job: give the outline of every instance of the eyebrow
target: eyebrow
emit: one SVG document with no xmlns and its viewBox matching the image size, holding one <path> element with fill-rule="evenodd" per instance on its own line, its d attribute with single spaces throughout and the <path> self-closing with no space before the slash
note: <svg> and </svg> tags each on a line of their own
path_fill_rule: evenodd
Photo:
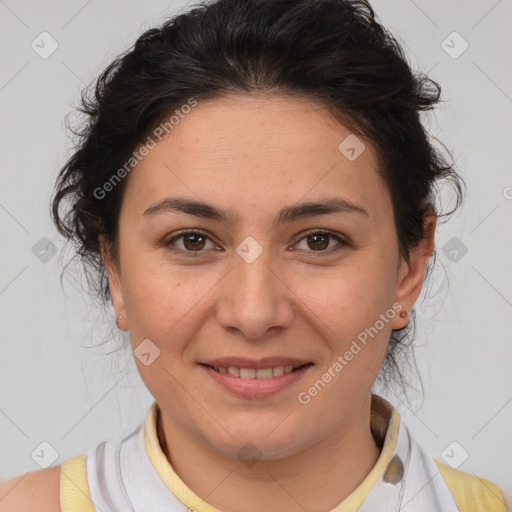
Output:
<svg viewBox="0 0 512 512">
<path fill-rule="evenodd" d="M 231 225 L 235 224 L 239 217 L 231 210 L 223 210 L 213 205 L 206 202 L 197 201 L 179 197 L 167 197 L 155 203 L 144 211 L 143 216 L 148 217 L 161 213 L 183 213 L 199 217 L 222 222 Z M 275 226 L 301 219 L 318 215 L 325 215 L 335 213 L 354 213 L 366 216 L 370 216 L 366 210 L 346 199 L 334 197 L 322 199 L 314 202 L 307 202 L 285 207 L 279 211 L 273 222 Z"/>
</svg>

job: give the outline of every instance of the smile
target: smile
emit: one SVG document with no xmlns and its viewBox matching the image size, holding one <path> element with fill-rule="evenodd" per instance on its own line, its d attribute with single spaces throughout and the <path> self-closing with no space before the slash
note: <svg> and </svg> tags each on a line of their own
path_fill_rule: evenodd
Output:
<svg viewBox="0 0 512 512">
<path fill-rule="evenodd" d="M 227 367 L 223 366 L 218 367 L 210 365 L 205 365 L 219 373 L 227 374 L 244 379 L 269 379 L 275 377 L 279 377 L 285 374 L 293 372 L 307 365 L 293 366 L 279 366 L 271 368 L 258 369 L 250 368 Z"/>
<path fill-rule="evenodd" d="M 200 366 L 213 381 L 221 387 L 218 388 L 227 391 L 233 395 L 247 399 L 254 399 L 265 398 L 278 393 L 298 382 L 314 365 L 313 363 L 308 363 L 297 367 L 291 366 L 281 366 L 257 369 L 253 368 L 223 367 L 217 367 L 206 364 L 200 364 Z"/>
</svg>

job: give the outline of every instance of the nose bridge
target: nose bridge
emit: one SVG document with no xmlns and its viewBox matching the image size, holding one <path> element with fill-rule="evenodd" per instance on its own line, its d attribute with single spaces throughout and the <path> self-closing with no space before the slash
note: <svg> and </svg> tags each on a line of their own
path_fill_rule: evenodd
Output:
<svg viewBox="0 0 512 512">
<path fill-rule="evenodd" d="M 272 251 L 267 244 L 257 242 L 254 238 L 248 237 L 236 247 L 232 269 L 224 288 L 224 294 L 218 313 L 218 320 L 225 327 L 235 327 L 242 331 L 247 338 L 256 338 L 260 336 L 268 329 L 272 327 L 288 325 L 292 317 L 291 308 L 283 280 L 277 277 L 279 267 L 278 262 L 273 260 Z"/>
<path fill-rule="evenodd" d="M 276 264 L 272 260 L 271 250 L 268 243 L 260 242 L 251 237 L 246 237 L 236 248 L 235 252 L 234 263 L 232 287 L 239 299 L 251 302 L 251 295 L 253 300 L 257 300 L 268 301 L 273 294 L 275 286 L 273 282 L 273 274 L 269 269 Z"/>
</svg>

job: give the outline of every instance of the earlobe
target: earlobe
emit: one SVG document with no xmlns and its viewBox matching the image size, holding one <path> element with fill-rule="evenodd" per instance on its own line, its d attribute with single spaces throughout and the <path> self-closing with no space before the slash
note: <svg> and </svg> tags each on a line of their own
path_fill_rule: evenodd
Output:
<svg viewBox="0 0 512 512">
<path fill-rule="evenodd" d="M 431 208 L 424 216 L 424 231 L 425 235 L 418 245 L 409 252 L 409 261 L 402 260 L 401 266 L 398 275 L 395 299 L 402 307 L 401 313 L 394 318 L 392 324 L 392 329 L 400 329 L 406 326 L 410 318 L 410 313 L 421 292 L 428 265 L 434 249 L 435 235 L 435 231 L 437 216 Z M 406 315 L 400 314 L 405 311 Z"/>
<path fill-rule="evenodd" d="M 127 317 L 122 289 L 120 282 L 119 270 L 116 264 L 111 260 L 108 241 L 100 234 L 99 241 L 101 259 L 107 273 L 110 293 L 113 307 L 116 314 L 116 322 L 119 329 L 124 330 L 129 330 L 126 324 L 127 320 Z"/>
</svg>

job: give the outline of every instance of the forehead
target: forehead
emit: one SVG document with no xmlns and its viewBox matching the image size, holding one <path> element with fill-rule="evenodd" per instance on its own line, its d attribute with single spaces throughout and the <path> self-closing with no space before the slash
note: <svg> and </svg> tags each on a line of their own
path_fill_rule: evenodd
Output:
<svg viewBox="0 0 512 512">
<path fill-rule="evenodd" d="M 239 163 L 250 156 L 252 165 L 267 164 L 275 161 L 280 163 L 284 160 L 298 160 L 306 154 L 325 158 L 330 154 L 337 154 L 340 141 L 350 134 L 350 130 L 335 120 L 326 107 L 311 100 L 281 96 L 260 95 L 256 96 L 234 95 L 201 102 L 188 114 L 183 116 L 168 134 L 160 149 L 167 143 L 177 149 L 195 152 L 187 157 L 196 161 L 206 158 L 213 164 L 218 160 L 228 159 Z"/>
<path fill-rule="evenodd" d="M 287 97 L 229 96 L 198 103 L 187 115 L 183 114 L 165 137 L 154 146 L 131 173 L 125 196 L 130 196 L 130 204 L 142 213 L 152 201 L 176 193 L 206 200 L 216 204 L 228 202 L 241 207 L 253 208 L 278 202 L 279 206 L 301 200 L 313 200 L 317 197 L 334 194 L 343 196 L 355 203 L 373 204 L 377 209 L 389 208 L 389 196 L 377 169 L 377 155 L 369 142 L 351 133 L 350 129 L 333 118 L 325 107 L 312 101 Z"/>
</svg>

